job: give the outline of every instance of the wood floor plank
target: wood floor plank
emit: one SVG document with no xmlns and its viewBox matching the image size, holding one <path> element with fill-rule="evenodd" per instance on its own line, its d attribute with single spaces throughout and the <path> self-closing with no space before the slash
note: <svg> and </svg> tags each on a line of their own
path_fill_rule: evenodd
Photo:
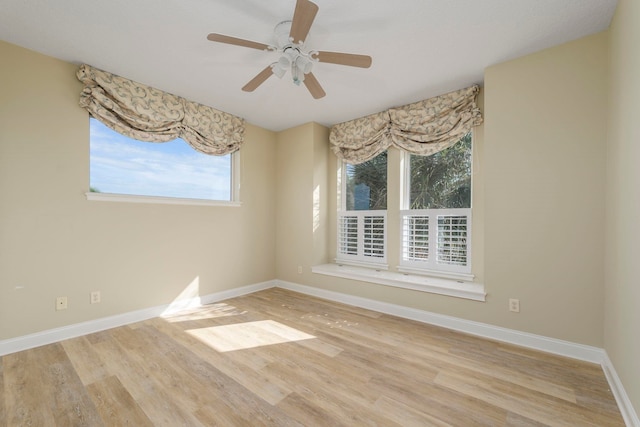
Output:
<svg viewBox="0 0 640 427">
<path fill-rule="evenodd" d="M 220 398 L 225 397 L 231 407 L 246 407 L 249 418 L 257 421 L 262 420 L 273 420 L 282 425 L 289 425 L 288 420 L 268 402 L 251 393 L 239 384 L 208 363 L 203 363 L 202 359 L 182 346 L 175 346 L 175 342 L 162 334 L 156 329 L 147 328 L 144 332 L 157 347 L 161 353 L 165 355 L 169 363 L 175 366 L 185 366 L 183 377 L 189 378 L 189 385 L 195 388 L 195 393 L 206 400 L 200 402 L 200 407 L 206 406 L 208 401 L 207 396 L 211 396 L 214 391 L 220 391 Z M 252 376 L 258 376 L 255 370 Z M 192 371 L 198 375 L 191 375 Z M 230 393 L 231 389 L 236 392 Z M 218 386 L 213 387 L 213 383 Z"/>
<path fill-rule="evenodd" d="M 264 423 L 264 425 L 280 425 L 285 426 L 298 424 L 291 420 L 275 406 L 256 395 L 219 369 L 219 365 L 212 365 L 184 346 L 178 345 L 171 339 L 156 328 L 147 327 L 144 332 L 154 344 L 158 352 L 166 357 L 168 362 L 178 369 L 184 369 L 181 376 L 193 391 L 196 396 L 191 400 L 206 399 L 198 402 L 201 409 L 209 403 L 209 398 L 218 396 L 225 399 L 230 407 L 244 408 L 246 422 L 257 423 Z M 251 377 L 259 377 L 256 371 L 252 371 Z M 208 354 L 216 353 L 209 349 Z"/>
<path fill-rule="evenodd" d="M 430 366 L 426 365 L 422 366 L 418 365 L 417 369 L 413 369 L 416 365 L 406 363 L 402 363 L 402 357 L 397 355 L 381 354 L 369 353 L 357 351 L 357 349 L 349 349 L 342 353 L 337 357 L 336 362 L 350 366 L 353 370 L 369 372 L 371 376 L 371 379 L 376 378 L 388 377 L 403 381 L 412 381 L 417 378 L 422 382 L 432 384 L 439 371 Z"/>
<path fill-rule="evenodd" d="M 510 427 L 547 427 L 547 425 L 530 419 L 521 415 L 510 412 L 507 417 L 507 425 Z"/>
<path fill-rule="evenodd" d="M 228 300 L 14 354 L 0 357 L 0 426 L 48 425 L 261 426 L 465 426 L 625 426 L 600 366 L 490 340 L 280 289 L 269 289 Z"/>
<path fill-rule="evenodd" d="M 133 426 L 137 427 L 152 426 L 154 425 L 116 376 L 111 376 L 96 380 L 86 387 L 104 423 L 109 426 Z"/>
<path fill-rule="evenodd" d="M 104 339 L 94 345 L 96 350 L 111 373 L 118 376 L 120 381 L 154 425 L 170 426 L 175 425 L 202 425 L 195 417 L 183 410 L 175 401 L 174 397 L 152 378 L 153 367 L 149 362 L 153 361 L 149 359 L 142 362 L 132 356 L 113 339 Z M 115 329 L 110 332 L 115 333 Z"/>
<path fill-rule="evenodd" d="M 214 383 L 205 385 L 202 380 L 205 378 L 215 380 L 218 384 L 226 378 L 219 372 L 205 376 L 197 375 L 193 376 L 189 372 L 199 372 L 198 367 L 189 363 L 189 359 L 180 346 L 176 346 L 174 341 L 167 340 L 152 327 L 145 325 L 133 329 L 121 328 L 113 333 L 115 339 L 123 348 L 132 360 L 139 364 L 145 364 L 149 380 L 165 393 L 172 397 L 173 401 L 183 412 L 185 417 L 192 414 L 196 419 L 195 413 L 211 401 L 211 396 L 215 397 L 219 389 L 225 387 L 215 388 Z M 233 381 L 226 381 L 227 387 L 234 387 Z M 172 357 L 177 353 L 182 355 L 178 358 Z M 240 395 L 247 394 L 241 392 Z"/>
<path fill-rule="evenodd" d="M 10 406 L 17 405 L 17 410 L 9 407 L 8 412 L 14 416 L 8 420 L 8 425 L 56 425 L 99 426 L 103 424 L 92 401 L 60 344 L 54 344 L 34 349 L 28 352 L 18 353 L 15 358 L 7 357 L 11 368 L 6 386 L 13 392 L 9 393 L 18 398 L 9 400 Z M 50 402 L 45 407 L 41 402 Z M 13 377 L 12 373 L 18 374 Z"/>
<path fill-rule="evenodd" d="M 401 402 L 382 395 L 375 403 L 376 408 L 383 412 L 394 414 L 395 421 L 404 427 L 454 427 L 453 425 L 421 411 L 415 409 Z"/>
<path fill-rule="evenodd" d="M 255 370 L 250 366 L 236 361 L 241 359 L 237 359 L 232 355 L 219 353 L 201 341 L 191 335 L 187 334 L 174 324 L 170 324 L 161 320 L 155 320 L 152 325 L 182 345 L 187 347 L 205 361 L 249 390 L 264 400 L 275 405 L 292 391 L 290 387 L 284 382 L 275 377 L 271 378 L 257 375 Z"/>
<path fill-rule="evenodd" d="M 285 363 L 276 363 L 266 368 L 270 373 L 289 380 L 295 393 L 307 402 L 313 404 L 324 411 L 337 415 L 339 419 L 350 419 L 353 425 L 366 425 L 370 422 L 393 425 L 394 423 L 383 415 L 372 412 L 372 406 L 379 395 L 363 386 L 367 383 L 363 381 L 353 382 L 353 378 L 342 382 L 340 377 L 344 370 L 337 370 L 333 375 L 322 370 L 313 370 L 310 364 L 294 362 L 295 357 L 290 359 Z M 344 386 L 352 383 L 352 387 Z M 360 387 L 355 385 L 360 383 Z"/>
<path fill-rule="evenodd" d="M 525 390 L 513 385 L 480 374 L 467 372 L 441 372 L 436 379 L 437 384 L 474 397 L 487 403 L 547 425 L 560 427 L 569 425 L 592 426 L 604 426 L 608 422 L 596 413 L 586 414 L 573 404 L 550 396 Z M 525 395 L 530 397 L 525 400 L 521 398 Z"/>
<path fill-rule="evenodd" d="M 92 344 L 85 336 L 63 341 L 61 344 L 74 367 L 77 373 L 84 385 L 90 384 L 94 382 L 108 377 L 109 373 L 98 355 L 95 351 Z"/>
<path fill-rule="evenodd" d="M 489 361 L 485 359 L 476 359 L 461 357 L 453 353 L 448 353 L 430 352 L 428 360 L 431 366 L 439 370 L 453 370 L 464 369 L 478 373 L 484 373 L 488 374 L 494 378 L 510 382 L 529 389 L 537 391 L 566 400 L 570 402 L 576 403 L 576 395 L 573 388 L 556 384 L 555 382 L 537 378 L 531 375 L 529 370 L 515 369 L 503 366 L 500 362 L 500 358 L 496 357 Z"/>
<path fill-rule="evenodd" d="M 505 425 L 507 413 L 504 409 L 494 406 L 472 396 L 452 390 L 429 381 L 423 381 L 420 377 L 406 378 L 390 377 L 386 375 L 380 375 L 373 378 L 367 386 L 377 389 L 384 396 L 402 402 L 406 405 L 431 417 L 448 422 L 456 426 L 501 426 Z"/>
<path fill-rule="evenodd" d="M 3 356 L 3 362 L 5 393 L 5 407 L 7 412 L 6 421 L 6 426 L 54 426 L 52 409 L 45 389 L 46 383 L 40 388 L 40 370 L 38 366 L 30 367 L 30 361 L 36 357 L 38 349 L 28 350 Z M 40 404 L 47 401 L 46 405 Z"/>
<path fill-rule="evenodd" d="M 274 308 L 278 306 L 291 310 L 310 312 L 320 311 L 324 313 L 346 314 L 348 313 L 373 319 L 381 317 L 383 314 L 375 311 L 336 302 L 330 302 L 327 300 L 322 300 L 318 298 L 310 299 L 307 295 L 292 291 L 277 288 L 273 288 L 266 291 L 257 292 L 246 296 L 249 299 L 263 301 L 269 303 L 267 307 Z M 330 304 L 324 304 L 325 301 Z"/>
<path fill-rule="evenodd" d="M 247 419 L 244 413 L 232 407 L 226 402 L 220 399 L 210 399 L 206 406 L 204 406 L 196 411 L 195 415 L 202 424 L 209 427 L 218 427 L 239 426 L 250 425 L 258 427 L 268 426 L 269 424 L 256 420 L 253 423 Z"/>
<path fill-rule="evenodd" d="M 331 344 L 319 338 L 315 338 L 317 339 L 299 341 L 297 344 L 308 349 L 318 352 L 326 356 L 330 357 L 334 357 L 341 353 L 343 349 L 337 346 Z"/>
<path fill-rule="evenodd" d="M 330 408 L 328 409 L 318 405 L 295 392 L 294 392 L 278 403 L 278 407 L 302 424 L 306 426 L 346 427 L 353 425 L 344 420 L 338 418 L 339 414 L 335 414 Z"/>
<path fill-rule="evenodd" d="M 329 357 L 321 353 L 311 352 L 296 343 L 292 343 L 278 346 L 274 346 L 268 350 L 278 359 L 265 367 L 260 372 L 266 372 L 278 366 L 283 373 L 281 377 L 289 383 L 293 383 L 290 379 L 286 378 L 287 372 L 298 371 L 304 376 L 313 377 L 328 384 L 333 382 L 340 383 L 335 385 L 364 384 L 370 380 L 373 373 L 368 369 L 354 369 L 354 367 L 350 362 L 345 360 L 346 363 L 342 363 L 334 357 Z"/>
</svg>

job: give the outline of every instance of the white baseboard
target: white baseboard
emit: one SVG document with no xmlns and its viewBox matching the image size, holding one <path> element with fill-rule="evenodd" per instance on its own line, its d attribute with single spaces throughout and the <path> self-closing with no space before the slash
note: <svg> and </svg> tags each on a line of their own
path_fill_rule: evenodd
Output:
<svg viewBox="0 0 640 427">
<path fill-rule="evenodd" d="M 0 341 L 0 356 L 80 336 L 149 319 L 176 312 L 181 310 L 215 302 L 243 295 L 276 286 L 276 281 L 269 281 L 219 292 L 189 299 L 182 300 L 168 304 L 134 311 L 43 331 L 23 336 Z"/>
<path fill-rule="evenodd" d="M 602 366 L 605 375 L 625 422 L 626 426 L 631 427 L 640 427 L 640 420 L 625 390 L 612 362 L 606 353 Z"/>
<path fill-rule="evenodd" d="M 594 363 L 600 364 L 603 362 L 605 353 L 603 349 L 514 330 L 426 311 L 364 298 L 278 280 L 277 286 L 294 291 L 326 299 L 401 317 L 451 329 L 470 334 L 513 344 Z"/>
<path fill-rule="evenodd" d="M 210 304 L 214 302 L 220 301 L 248 294 L 267 289 L 277 286 L 277 280 L 271 280 L 264 282 L 254 284 L 219 292 L 201 297 L 202 304 Z"/>
</svg>

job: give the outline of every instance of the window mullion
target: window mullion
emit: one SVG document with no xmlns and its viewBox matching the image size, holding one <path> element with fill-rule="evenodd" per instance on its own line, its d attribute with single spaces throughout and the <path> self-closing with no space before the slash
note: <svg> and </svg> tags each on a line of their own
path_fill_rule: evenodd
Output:
<svg viewBox="0 0 640 427">
<path fill-rule="evenodd" d="M 400 207 L 401 210 L 406 210 L 410 209 L 411 200 L 410 199 L 411 193 L 410 189 L 411 175 L 411 169 L 410 154 L 404 151 L 401 154 L 401 158 L 400 171 L 401 169 L 400 178 L 401 179 L 400 186 L 401 190 Z"/>
<path fill-rule="evenodd" d="M 364 216 L 360 211 L 357 216 L 357 230 L 358 248 L 357 253 L 359 258 L 364 258 Z"/>
<path fill-rule="evenodd" d="M 437 214 L 432 211 L 429 214 L 429 255 L 428 268 L 435 269 L 437 268 L 438 246 L 439 232 L 438 227 Z"/>
</svg>

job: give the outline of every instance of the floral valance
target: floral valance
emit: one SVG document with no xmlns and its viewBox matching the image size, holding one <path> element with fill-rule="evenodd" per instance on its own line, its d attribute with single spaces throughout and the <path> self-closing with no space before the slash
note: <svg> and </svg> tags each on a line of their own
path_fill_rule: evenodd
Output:
<svg viewBox="0 0 640 427">
<path fill-rule="evenodd" d="M 331 128 L 330 141 L 333 152 L 339 157 L 352 164 L 359 164 L 371 159 L 385 150 L 391 145 L 410 153 L 421 155 L 430 155 L 445 149 L 454 144 L 474 127 L 482 123 L 481 113 L 475 102 L 479 89 L 477 85 L 468 88 L 400 107 L 392 108 L 383 112 L 338 124 Z"/>
<path fill-rule="evenodd" d="M 244 120 L 230 114 L 185 99 L 86 65 L 81 66 L 77 73 L 77 77 L 84 85 L 80 98 L 80 106 L 87 109 L 91 115 L 114 130 L 126 136 L 148 142 L 166 142 L 181 137 L 195 149 L 205 154 L 222 155 L 233 152 L 239 149 L 244 140 L 245 126 Z"/>
</svg>

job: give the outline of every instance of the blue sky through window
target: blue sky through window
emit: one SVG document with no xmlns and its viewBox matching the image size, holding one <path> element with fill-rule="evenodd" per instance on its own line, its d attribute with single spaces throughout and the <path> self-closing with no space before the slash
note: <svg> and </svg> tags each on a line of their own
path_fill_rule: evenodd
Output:
<svg viewBox="0 0 640 427">
<path fill-rule="evenodd" d="M 206 155 L 195 150 L 184 141 L 180 139 L 165 143 L 153 143 L 140 141 L 126 137 L 110 129 L 94 118 L 90 118 L 90 187 L 104 193 L 184 198 L 214 200 L 231 200 L 231 155 L 219 156 Z"/>
</svg>

